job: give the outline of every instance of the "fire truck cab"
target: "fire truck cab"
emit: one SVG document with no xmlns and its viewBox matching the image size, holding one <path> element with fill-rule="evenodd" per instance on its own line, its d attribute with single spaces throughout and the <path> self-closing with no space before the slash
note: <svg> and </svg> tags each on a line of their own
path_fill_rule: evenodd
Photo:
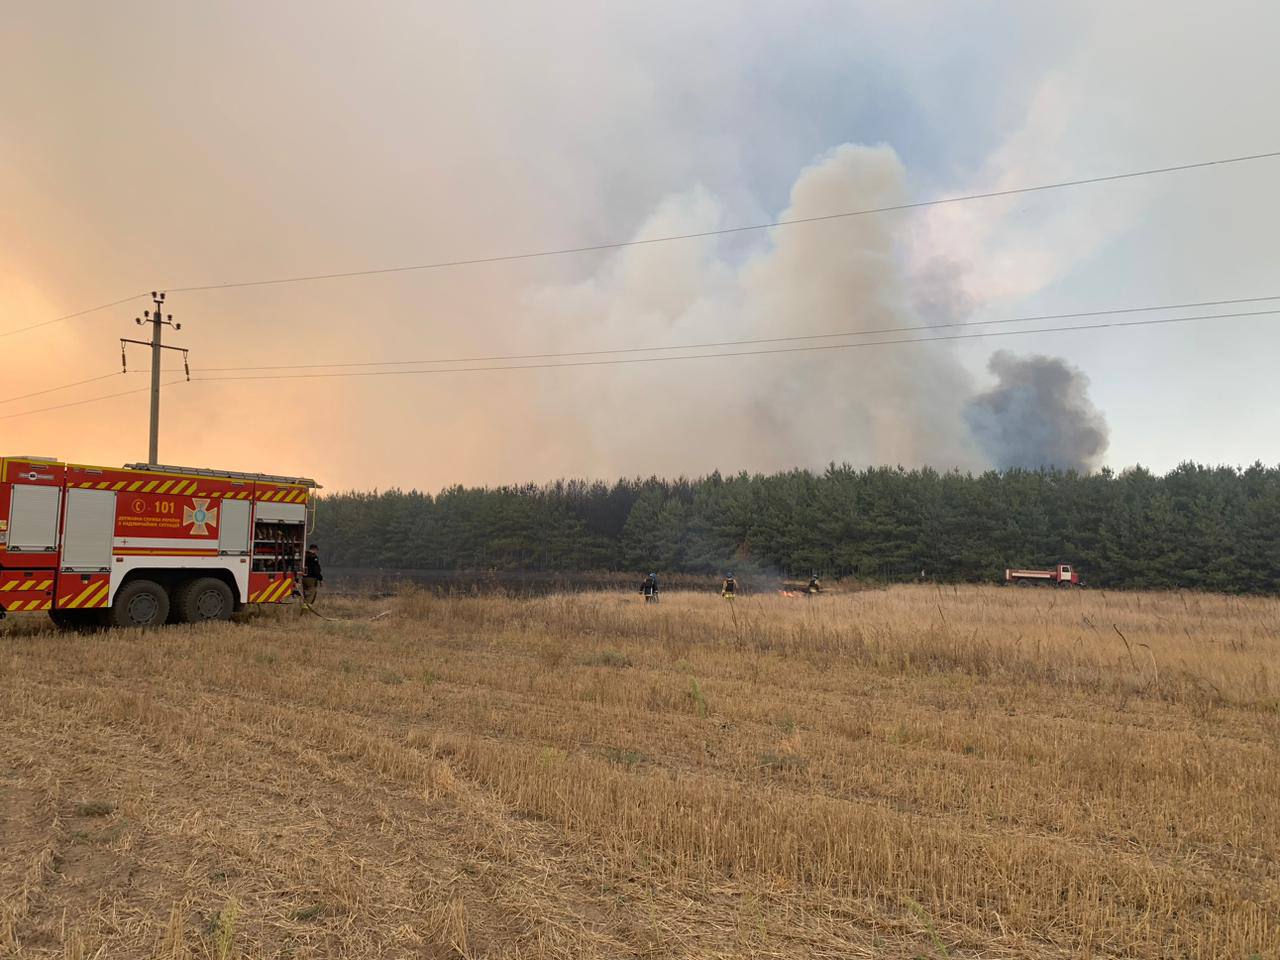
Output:
<svg viewBox="0 0 1280 960">
<path fill-rule="evenodd" d="M 310 479 L 143 464 L 115 468 L 87 466 L 27 456 L 0 458 L 0 613 L 47 611 L 58 625 L 154 626 L 165 623 L 223 620 L 252 603 L 282 603 L 292 598 L 304 556 L 316 483 Z"/>
</svg>

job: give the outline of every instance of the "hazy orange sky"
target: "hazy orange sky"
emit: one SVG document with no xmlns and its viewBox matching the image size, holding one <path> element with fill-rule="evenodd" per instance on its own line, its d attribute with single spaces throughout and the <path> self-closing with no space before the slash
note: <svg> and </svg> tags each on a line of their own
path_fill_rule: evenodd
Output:
<svg viewBox="0 0 1280 960">
<path fill-rule="evenodd" d="M 0 46 L 0 450 L 111 464 L 146 459 L 146 393 L 27 415 L 27 411 L 147 385 L 137 373 L 10 403 L 8 398 L 119 370 L 119 336 L 137 337 L 145 299 L 10 337 L 6 331 L 145 290 L 470 258 L 701 230 L 884 203 L 1280 149 L 1261 119 L 1273 113 L 1270 47 L 1280 16 L 1255 4 L 937 4 L 903 12 L 879 3 L 457 4 L 230 3 L 202 5 L 134 3 L 6 4 Z M 968 433 L 965 400 L 992 383 L 986 362 L 997 348 L 1061 356 L 1089 380 L 1088 394 L 1111 425 L 1106 464 L 1280 461 L 1280 431 L 1271 397 L 1277 326 L 1266 318 L 1141 331 L 622 367 L 173 385 L 164 395 L 162 462 L 315 476 L 328 487 L 402 487 L 823 465 L 831 459 L 983 468 L 991 460 Z M 424 359 L 671 344 L 1274 294 L 1279 164 L 1270 162 L 983 204 L 595 254 L 344 280 L 169 295 L 194 368 Z M 145 369 L 146 353 L 130 347 L 130 368 Z"/>
</svg>

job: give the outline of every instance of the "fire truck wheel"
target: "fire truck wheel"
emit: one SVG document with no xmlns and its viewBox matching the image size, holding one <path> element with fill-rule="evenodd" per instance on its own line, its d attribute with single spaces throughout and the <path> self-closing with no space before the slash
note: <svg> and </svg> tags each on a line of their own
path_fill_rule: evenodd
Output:
<svg viewBox="0 0 1280 960">
<path fill-rule="evenodd" d="M 177 598 L 178 616 L 184 622 L 200 622 L 229 619 L 234 611 L 234 599 L 231 589 L 221 580 L 214 578 L 201 578 L 188 583 L 180 590 Z"/>
<path fill-rule="evenodd" d="M 169 610 L 169 598 L 165 589 L 155 582 L 147 580 L 134 580 L 119 590 L 111 608 L 110 617 L 112 626 L 129 627 L 161 626 L 166 622 Z"/>
</svg>

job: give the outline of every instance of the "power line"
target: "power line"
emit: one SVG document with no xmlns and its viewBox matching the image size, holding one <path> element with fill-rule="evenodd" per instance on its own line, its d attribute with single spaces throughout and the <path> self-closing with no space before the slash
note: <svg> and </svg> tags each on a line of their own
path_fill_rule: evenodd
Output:
<svg viewBox="0 0 1280 960">
<path fill-rule="evenodd" d="M 4 420 L 63 409 L 112 399 L 128 395 L 151 391 L 151 386 L 145 387 L 65 403 L 47 407 L 23 411 L 11 414 L 0 415 L 0 420 Z M 183 382 L 182 379 L 170 381 L 161 386 L 168 386 Z"/>
<path fill-rule="evenodd" d="M 370 269 L 167 288 L 171 292 L 192 292 L 331 280 L 516 261 L 610 250 L 629 247 L 734 234 L 794 225 L 849 218 L 985 199 L 990 199 L 1136 178 L 1280 157 L 1280 151 L 1270 152 L 1160 167 L 1108 175 L 920 201 L 902 203 L 815 216 L 781 219 L 767 222 L 713 230 L 651 238 L 616 241 L 554 249 Z"/>
<path fill-rule="evenodd" d="M 1280 151 L 1268 152 L 1167 166 L 1093 177 L 889 205 L 807 217 L 791 218 L 698 232 L 500 255 L 359 270 L 167 288 L 172 292 L 194 292 L 341 279 L 516 261 L 619 249 L 628 247 L 735 234 L 795 225 L 842 219 L 985 199 L 990 199 L 1185 171 L 1223 165 L 1243 163 L 1280 157 Z M 145 297 L 146 293 L 136 294 L 36 323 L 0 332 L 1 339 L 103 310 Z"/>
<path fill-rule="evenodd" d="M 0 331 L 0 338 L 8 337 L 79 317 L 127 303 L 145 296 L 145 293 L 138 293 L 130 296 L 50 319 L 21 327 Z"/>
<path fill-rule="evenodd" d="M 513 365 L 501 365 L 484 367 L 442 368 L 430 370 L 395 370 L 211 377 L 198 377 L 189 382 L 213 382 L 419 375 L 602 366 L 704 359 L 713 359 L 839 350 L 1025 335 L 1164 325 L 1204 320 L 1280 315 L 1280 309 L 1272 310 L 1088 324 L 1026 330 L 1000 331 L 841 344 L 829 344 L 703 354 Z M 0 421 L 83 405 L 149 391 L 150 386 L 1 416 Z M 184 379 L 175 379 L 161 385 L 166 386 L 182 383 Z"/>
<path fill-rule="evenodd" d="M 355 367 L 407 366 L 429 364 L 491 362 L 640 353 L 815 340 L 851 336 L 863 336 L 925 331 L 959 327 L 997 325 L 1026 322 L 1038 322 L 1214 306 L 1233 305 L 1280 300 L 1280 295 L 1212 300 L 1056 314 L 1034 315 L 985 321 L 958 321 L 953 323 L 894 327 L 868 330 L 645 347 L 551 353 L 427 359 L 420 360 L 268 365 L 196 369 L 196 373 L 279 370 L 325 369 Z M 0 404 L 10 403 L 116 377 L 118 373 L 109 373 L 0 400 Z M 1168 318 L 1154 322 L 1161 323 L 1270 315 L 1279 311 L 1260 311 L 1196 317 Z M 822 348 L 838 349 L 846 347 L 923 342 L 941 338 L 929 337 L 865 344 L 833 344 Z M 1092 329 L 1138 324 L 1102 324 L 1019 331 L 1023 333 Z M 461 372 L 472 369 L 540 369 L 574 364 L 547 364 L 535 367 L 528 365 L 492 368 L 468 368 L 458 371 L 399 371 L 400 373 Z M 268 377 L 197 377 L 204 381 L 264 379 Z M 692 359 L 721 356 L 716 353 L 694 357 L 673 357 L 652 359 Z M 29 412 L 35 413 L 77 404 L 66 404 Z M 753 351 L 742 354 L 725 354 L 730 357 L 770 351 Z M 147 374 L 149 370 L 127 372 L 133 374 Z"/>
<path fill-rule="evenodd" d="M 115 372 L 60 385 L 1 400 L 0 404 L 6 404 L 71 388 L 100 381 L 118 376 Z"/>
<path fill-rule="evenodd" d="M 15 402 L 64 390 L 121 376 L 123 374 L 150 374 L 150 369 L 139 370 L 115 372 L 75 381 L 4 399 L 0 399 L 0 405 Z M 165 368 L 168 373 L 181 368 Z"/>
<path fill-rule="evenodd" d="M 1262 316 L 1280 314 L 1280 309 L 1271 310 L 1077 325 L 1025 330 L 1005 330 L 922 338 L 904 338 L 881 341 L 774 348 L 761 350 L 666 356 L 531 364 L 440 368 L 428 370 L 390 370 L 256 375 L 194 378 L 192 382 L 213 382 L 422 375 L 600 366 L 753 356 L 868 348 L 885 346 L 1066 332 L 1087 331 L 1115 328 L 1151 326 L 1204 320 Z"/>
<path fill-rule="evenodd" d="M 712 348 L 914 332 L 973 326 L 984 326 L 1036 322 L 1217 306 L 1223 306 L 1280 300 L 1280 295 L 1110 309 L 1045 315 L 1037 315 L 981 321 L 966 321 L 815 334 L 718 341 L 672 345 L 525 354 L 387 361 L 334 362 L 198 368 L 196 373 L 246 371 L 401 366 L 448 363 L 471 363 L 547 359 Z"/>
</svg>

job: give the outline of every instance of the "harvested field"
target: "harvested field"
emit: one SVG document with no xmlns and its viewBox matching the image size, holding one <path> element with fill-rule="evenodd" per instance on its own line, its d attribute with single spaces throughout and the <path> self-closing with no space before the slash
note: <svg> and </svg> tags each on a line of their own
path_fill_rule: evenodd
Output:
<svg viewBox="0 0 1280 960">
<path fill-rule="evenodd" d="M 402 595 L 385 601 L 328 600 L 328 615 L 384 619 L 331 623 L 285 611 L 241 624 L 85 635 L 49 633 L 39 621 L 7 620 L 0 634 L 0 956 L 79 958 L 455 957 L 528 958 L 728 957 L 1257 958 L 1280 956 L 1280 601 L 1195 595 L 905 587 L 808 599 L 671 594 L 655 607 L 628 596 L 561 595 L 525 600 Z"/>
</svg>

